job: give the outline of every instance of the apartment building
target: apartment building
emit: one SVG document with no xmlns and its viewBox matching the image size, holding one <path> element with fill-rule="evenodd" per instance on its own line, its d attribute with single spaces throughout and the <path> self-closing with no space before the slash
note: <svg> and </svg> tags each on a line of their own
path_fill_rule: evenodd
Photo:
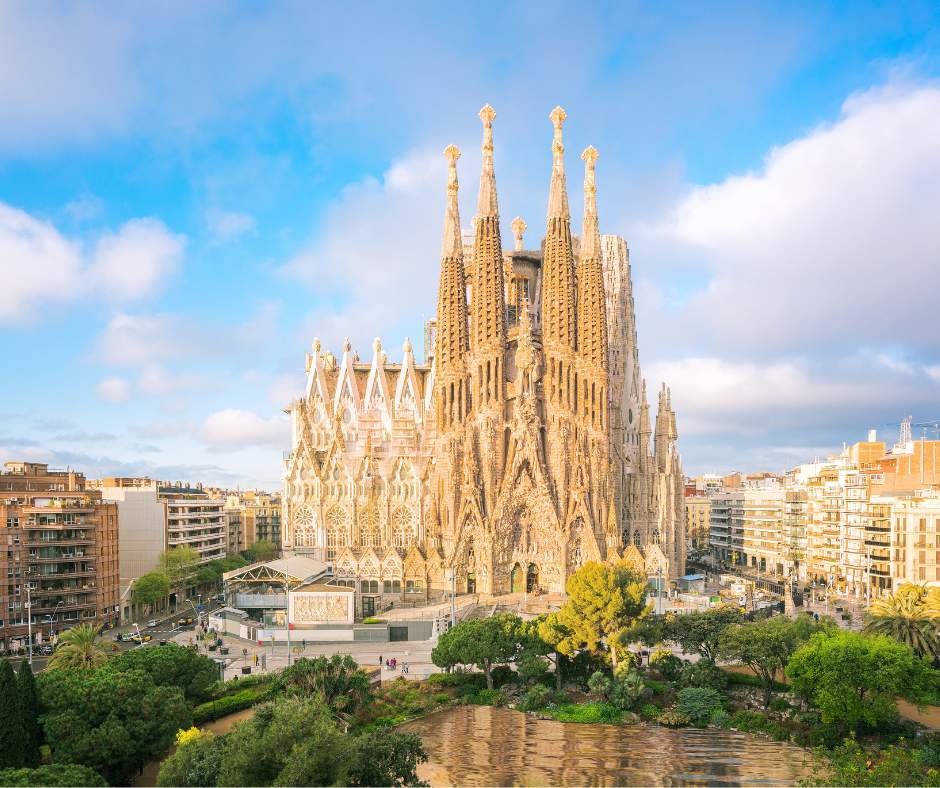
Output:
<svg viewBox="0 0 940 788">
<path fill-rule="evenodd" d="M 685 500 L 686 516 L 686 539 L 687 549 L 692 552 L 709 549 L 710 533 L 711 495 L 707 494 L 689 496 L 688 493 Z"/>
<path fill-rule="evenodd" d="M 115 503 L 102 501 L 100 491 L 87 489 L 84 474 L 74 471 L 49 469 L 47 464 L 24 462 L 6 462 L 0 477 L 0 526 L 5 529 L 6 550 L 0 553 L 0 572 L 6 576 L 6 583 L 0 590 L 0 652 L 13 652 L 28 646 L 31 623 L 33 644 L 45 642 L 65 629 L 84 623 L 103 625 L 118 619 L 120 562 L 119 549 L 119 513 Z"/>
<path fill-rule="evenodd" d="M 121 586 L 128 587 L 145 574 L 154 570 L 160 555 L 168 546 L 166 503 L 158 497 L 158 482 L 145 477 L 113 477 L 89 481 L 87 485 L 101 491 L 102 500 L 116 503 L 119 511 L 119 537 L 121 561 Z"/>
<path fill-rule="evenodd" d="M 266 539 L 281 547 L 282 532 L 281 525 L 281 501 L 279 496 L 253 490 L 247 490 L 237 493 L 228 495 L 225 500 L 225 510 L 231 512 L 238 512 L 240 517 L 241 538 L 244 550 L 254 542 Z"/>
<path fill-rule="evenodd" d="M 167 512 L 167 547 L 172 548 L 185 545 L 192 547 L 200 556 L 202 563 L 227 557 L 227 526 L 223 500 L 211 500 L 206 492 L 200 487 L 178 486 L 158 488 L 158 496 L 164 502 Z"/>
<path fill-rule="evenodd" d="M 735 490 L 711 494 L 709 506 L 709 532 L 710 546 L 718 562 L 743 566 L 745 564 L 743 516 L 744 512 L 744 497 L 742 491 Z"/>
</svg>

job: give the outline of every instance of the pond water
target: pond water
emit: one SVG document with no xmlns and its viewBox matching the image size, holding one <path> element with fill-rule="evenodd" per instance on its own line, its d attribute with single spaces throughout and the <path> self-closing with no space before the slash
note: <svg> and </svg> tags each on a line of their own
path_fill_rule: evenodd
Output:
<svg viewBox="0 0 940 788">
<path fill-rule="evenodd" d="M 806 752 L 795 745 L 737 732 L 712 729 L 670 729 L 653 726 L 589 725 L 537 720 L 533 716 L 506 709 L 480 706 L 458 706 L 401 725 L 400 729 L 420 733 L 431 760 L 419 768 L 419 775 L 434 786 L 793 786 L 810 771 L 802 765 Z"/>
</svg>

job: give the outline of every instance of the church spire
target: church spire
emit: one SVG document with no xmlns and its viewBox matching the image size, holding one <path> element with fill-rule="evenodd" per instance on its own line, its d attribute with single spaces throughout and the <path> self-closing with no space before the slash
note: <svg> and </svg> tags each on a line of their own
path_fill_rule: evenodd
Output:
<svg viewBox="0 0 940 788">
<path fill-rule="evenodd" d="M 493 160 L 492 121 L 497 116 L 491 106 L 487 105 L 478 114 L 484 125 L 483 158 L 474 246 L 471 318 L 472 343 L 474 351 L 491 355 L 491 368 L 480 405 L 493 398 L 500 399 L 501 378 L 492 367 L 500 365 L 505 337 L 506 325 L 503 274 L 503 256 L 501 244 Z M 477 359 L 477 364 L 485 360 L 481 357 Z"/>
<path fill-rule="evenodd" d="M 563 163 L 562 124 L 567 115 L 559 106 L 549 115 L 554 125 L 553 154 L 553 165 L 544 258 L 543 340 L 550 355 L 560 358 L 577 347 L 576 325 L 575 280 L 569 213 Z"/>
<path fill-rule="evenodd" d="M 578 348 L 583 360 L 594 366 L 595 383 L 606 388 L 607 382 L 605 373 L 609 368 L 606 299 L 596 205 L 595 164 L 599 154 L 591 145 L 582 155 L 586 168 L 584 189 L 585 207 L 580 255 L 578 290 L 578 319 L 579 323 Z"/>
<path fill-rule="evenodd" d="M 468 349 L 468 336 L 465 276 L 457 198 L 458 188 L 456 163 L 461 153 L 453 144 L 443 152 L 448 163 L 447 201 L 442 249 L 442 256 L 437 315 L 438 319 L 437 348 L 436 356 L 438 375 L 444 375 L 462 360 Z"/>
</svg>

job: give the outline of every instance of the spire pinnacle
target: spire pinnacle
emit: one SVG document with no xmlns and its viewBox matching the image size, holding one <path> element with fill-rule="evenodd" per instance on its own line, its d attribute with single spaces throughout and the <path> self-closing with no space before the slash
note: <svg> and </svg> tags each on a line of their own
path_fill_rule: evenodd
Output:
<svg viewBox="0 0 940 788">
<path fill-rule="evenodd" d="M 513 221 L 510 226 L 515 238 L 515 251 L 523 251 L 523 234 L 527 227 L 526 223 L 521 218 L 517 216 Z"/>
<path fill-rule="evenodd" d="M 570 219 L 565 182 L 563 154 L 564 148 L 562 141 L 562 125 L 567 116 L 562 107 L 556 107 L 549 116 L 554 126 L 554 135 L 552 148 L 553 154 L 553 167 L 548 217 L 550 219 L 557 218 Z"/>
<path fill-rule="evenodd" d="M 458 182 L 456 168 L 456 162 L 461 154 L 458 148 L 452 144 L 447 147 L 443 154 L 448 161 L 447 203 L 445 215 L 445 224 L 442 248 L 442 257 L 455 257 L 462 252 L 462 243 L 460 235 L 460 227 L 458 205 Z"/>
<path fill-rule="evenodd" d="M 600 243 L 596 201 L 595 163 L 599 155 L 597 151 L 593 146 L 589 146 L 583 153 L 581 158 L 585 161 L 585 173 L 584 190 L 585 206 L 582 231 L 582 239 L 580 257 L 582 261 L 600 254 Z"/>
<path fill-rule="evenodd" d="M 493 163 L 492 121 L 496 118 L 496 113 L 488 103 L 480 112 L 479 116 L 484 125 L 484 138 L 482 147 L 483 157 L 477 216 L 498 217 L 498 211 Z"/>
</svg>

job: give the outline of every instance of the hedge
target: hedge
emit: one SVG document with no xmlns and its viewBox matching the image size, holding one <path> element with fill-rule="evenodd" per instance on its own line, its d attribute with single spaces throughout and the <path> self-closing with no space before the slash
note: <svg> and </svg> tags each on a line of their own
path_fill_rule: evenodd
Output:
<svg viewBox="0 0 940 788">
<path fill-rule="evenodd" d="M 443 686 L 460 687 L 468 685 L 472 685 L 480 689 L 486 689 L 486 679 L 484 674 L 480 673 L 473 673 L 460 672 L 456 673 L 435 673 L 430 675 L 428 679 L 429 683 L 436 684 Z"/>
<path fill-rule="evenodd" d="M 199 725 L 226 715 L 249 708 L 261 700 L 259 696 L 249 690 L 245 690 L 239 693 L 205 703 L 195 708 L 193 716 L 194 725 Z"/>
<path fill-rule="evenodd" d="M 761 679 L 755 675 L 749 674 L 726 671 L 729 680 L 729 684 L 756 687 L 763 687 Z M 774 681 L 773 691 L 778 692 L 790 692 L 791 688 L 789 685 Z"/>
</svg>

